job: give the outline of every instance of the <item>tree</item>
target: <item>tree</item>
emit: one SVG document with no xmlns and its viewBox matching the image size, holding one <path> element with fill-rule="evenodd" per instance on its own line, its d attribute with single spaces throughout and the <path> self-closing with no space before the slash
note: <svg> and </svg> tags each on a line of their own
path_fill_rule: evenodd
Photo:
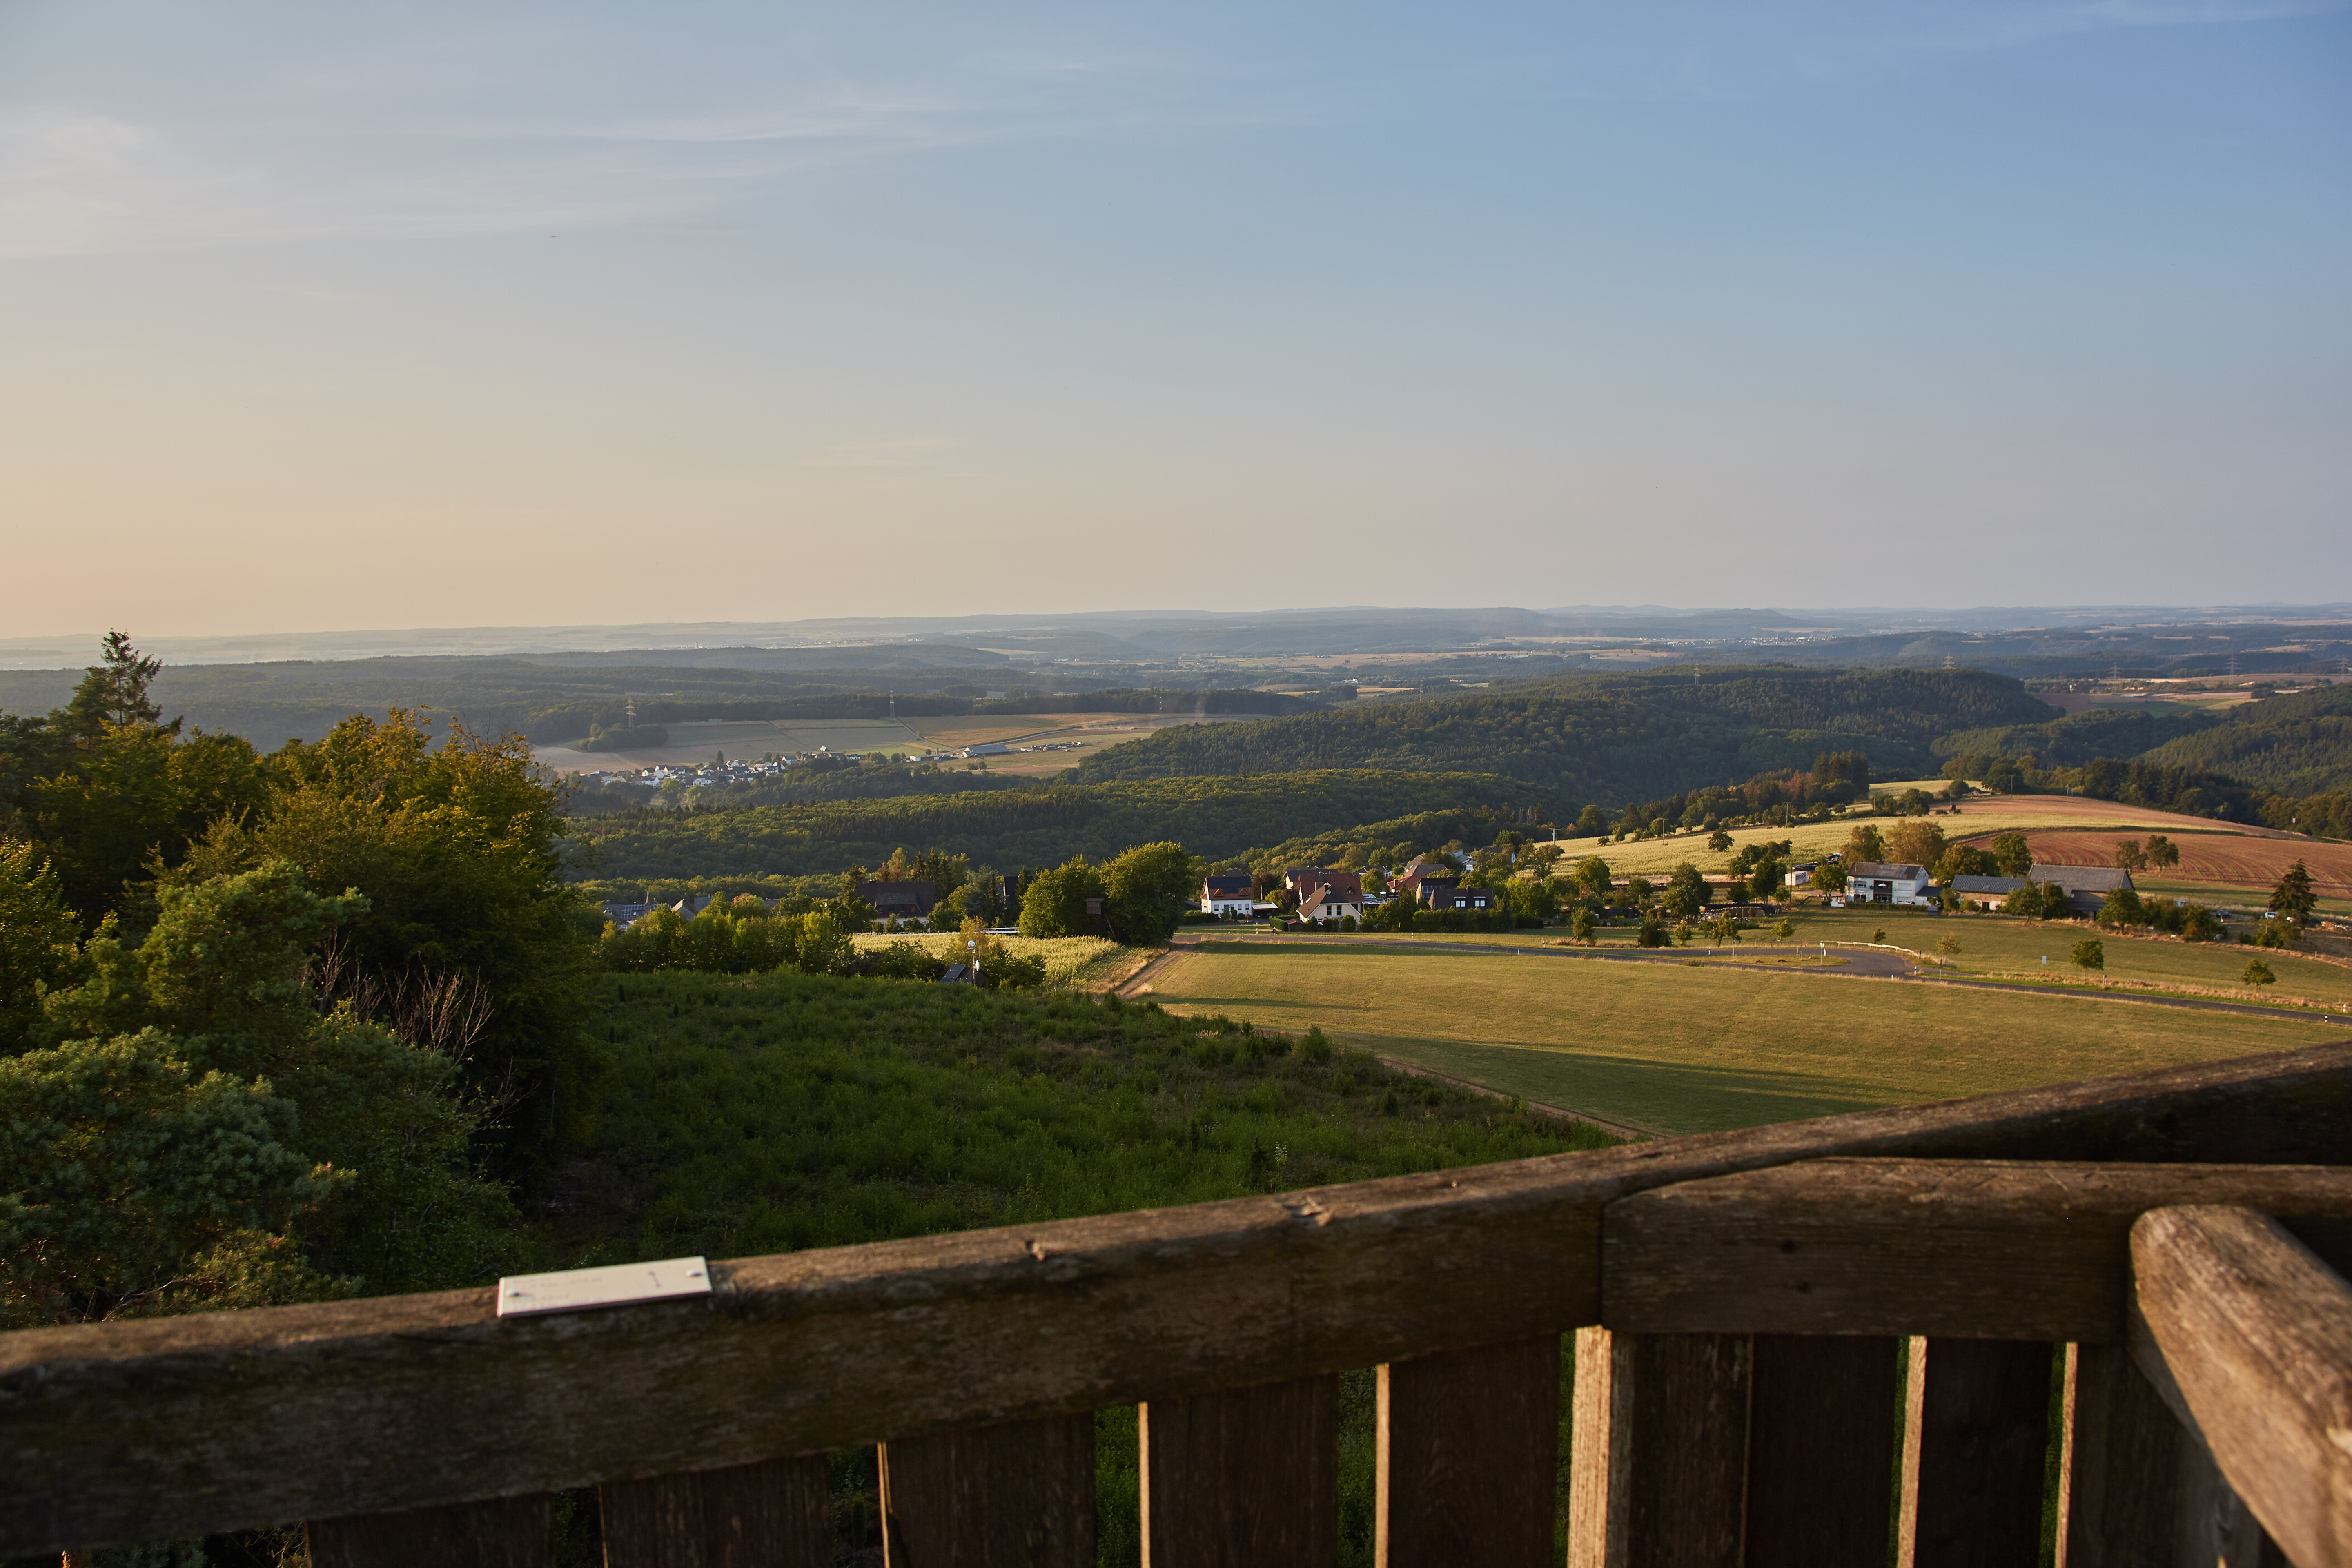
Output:
<svg viewBox="0 0 2352 1568">
<path fill-rule="evenodd" d="M 1732 836 L 1727 831 L 1719 828 L 1713 833 L 1708 841 L 1708 847 L 1711 852 L 1723 853 L 1732 849 L 1734 842 Z"/>
<path fill-rule="evenodd" d="M 2138 839 L 2123 839 L 2116 844 L 2112 858 L 2112 864 L 2117 868 L 2129 872 L 2146 870 L 2150 858 Z"/>
<path fill-rule="evenodd" d="M 219 818 L 165 881 L 184 886 L 282 859 L 299 868 L 309 888 L 358 890 L 366 908 L 336 928 L 349 974 L 385 977 L 425 972 L 470 980 L 493 998 L 491 1016 L 462 1065 L 467 1090 L 509 1102 L 502 1135 L 509 1159 L 544 1169 L 574 1130 L 593 1062 L 583 1032 L 592 937 L 579 923 L 577 897 L 564 877 L 562 799 L 532 762 L 530 745 L 518 734 L 486 741 L 456 725 L 438 745 L 417 714 L 397 710 L 383 722 L 353 715 L 318 742 L 292 742 L 263 761 L 268 801 L 258 819 Z"/>
<path fill-rule="evenodd" d="M 2312 879 L 2303 860 L 2298 858 L 2275 884 L 2267 906 L 2280 921 L 2300 928 L 2309 925 L 2317 903 Z"/>
<path fill-rule="evenodd" d="M 2158 868 L 2168 868 L 2178 865 L 2180 858 L 2180 852 L 2178 847 L 2164 835 L 2153 835 L 2146 841 L 2145 851 L 2148 863 Z"/>
<path fill-rule="evenodd" d="M 2097 938 L 2085 938 L 2074 942 L 2070 952 L 2074 965 L 2088 971 L 2104 972 L 2104 945 Z"/>
<path fill-rule="evenodd" d="M 1842 893 L 1847 886 L 1848 877 L 1843 866 L 1836 862 L 1822 862 L 1810 874 L 1809 885 L 1832 896 Z"/>
<path fill-rule="evenodd" d="M 161 726 L 161 711 L 149 696 L 149 685 L 163 668 L 161 659 L 142 657 L 131 645 L 125 632 L 110 631 L 101 641 L 101 664 L 89 668 L 66 708 L 58 714 L 58 728 L 76 740 L 94 740 L 110 728 Z M 179 726 L 176 720 L 166 728 L 175 733 Z"/>
<path fill-rule="evenodd" d="M 63 903 L 61 884 L 46 858 L 30 843 L 0 846 L 0 1056 L 23 1049 L 29 1031 L 42 1016 L 41 995 L 82 979 L 86 965 L 82 954 L 80 923 Z"/>
<path fill-rule="evenodd" d="M 1654 908 L 1644 911 L 1636 937 L 1637 944 L 1644 948 L 1658 948 L 1667 946 L 1671 939 L 1668 928 L 1664 919 Z"/>
<path fill-rule="evenodd" d="M 1875 824 L 1865 822 L 1855 825 L 1850 833 L 1843 852 L 1843 862 L 1849 868 L 1857 863 L 1884 863 L 1887 853 L 1885 840 Z"/>
<path fill-rule="evenodd" d="M 1793 938 L 1795 931 L 1794 923 L 1783 918 L 1773 928 L 1772 933 L 1776 942 L 1786 942 Z"/>
<path fill-rule="evenodd" d="M 2274 973 L 2262 959 L 2250 959 L 2242 974 L 2242 982 L 2249 985 L 2258 987 L 2273 984 L 2276 978 Z"/>
<path fill-rule="evenodd" d="M 1173 932 L 1187 904 L 1187 894 L 1199 886 L 1205 873 L 1201 863 L 1171 841 L 1134 847 L 1103 866 L 1100 876 L 1110 934 L 1124 944 L 1134 945 L 1163 942 Z"/>
<path fill-rule="evenodd" d="M 1896 825 L 1885 837 L 1886 853 L 1895 862 L 1933 868 L 1943 858 L 1948 847 L 1944 831 L 1939 825 L 1925 817 L 1907 819 Z"/>
<path fill-rule="evenodd" d="M 2101 924 L 2120 928 L 2146 923 L 2146 912 L 2143 903 L 2134 889 L 2123 888 L 2113 890 L 2104 902 L 2097 918 Z"/>
<path fill-rule="evenodd" d="M 2029 875 L 2034 863 L 2034 856 L 2026 839 L 2021 835 L 2012 833 L 2001 835 L 1993 841 L 1992 853 L 1999 866 L 2000 874 L 2005 877 L 2021 878 Z"/>
<path fill-rule="evenodd" d="M 1704 877 L 1691 862 L 1684 861 L 1677 866 L 1669 879 L 1661 901 L 1664 912 L 1673 917 L 1685 919 L 1695 916 L 1706 907 L 1709 894 L 1708 886 Z"/>
<path fill-rule="evenodd" d="M 1581 860 L 1572 871 L 1573 880 L 1594 897 L 1605 900 L 1612 895 L 1614 886 L 1613 872 L 1606 860 L 1597 855 Z"/>
<path fill-rule="evenodd" d="M 1625 889 L 1625 894 L 1629 901 L 1636 907 L 1644 907 L 1650 903 L 1655 892 L 1654 885 L 1645 877 L 1635 875 L 1628 879 Z"/>
<path fill-rule="evenodd" d="M 1088 900 L 1107 898 L 1101 873 L 1081 855 L 1055 868 L 1041 872 L 1024 891 L 1019 930 L 1023 936 L 1046 938 L 1104 934 L 1105 918 L 1086 912 Z"/>
<path fill-rule="evenodd" d="M 1957 937 L 1947 935 L 1938 940 L 1937 948 L 1938 952 L 1946 956 L 1958 956 L 1962 951 L 1962 944 Z"/>
<path fill-rule="evenodd" d="M 1577 837 L 1601 837 L 1608 831 L 1609 820 L 1606 812 L 1599 805 L 1587 805 L 1579 815 L 1574 824 L 1573 834 Z"/>
<path fill-rule="evenodd" d="M 1597 919 L 1590 908 L 1579 908 L 1571 918 L 1571 932 L 1574 939 L 1584 945 L 1590 946 L 1594 944 Z"/>
</svg>

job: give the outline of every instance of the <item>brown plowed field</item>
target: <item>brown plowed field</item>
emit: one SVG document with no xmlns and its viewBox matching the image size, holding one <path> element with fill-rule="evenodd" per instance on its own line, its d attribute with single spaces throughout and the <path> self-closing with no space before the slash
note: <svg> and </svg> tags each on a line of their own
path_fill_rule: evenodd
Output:
<svg viewBox="0 0 2352 1568">
<path fill-rule="evenodd" d="M 2166 879 L 2180 879 L 2252 886 L 2271 885 L 2300 858 L 2321 891 L 2340 895 L 2352 891 L 2352 844 L 2287 837 L 2208 833 L 2173 837 L 2182 857 L 2179 867 L 2146 874 Z M 2116 844 L 2136 835 L 2108 831 L 2029 831 L 2024 835 L 2037 860 L 2045 864 L 2111 867 Z M 1979 847 L 1990 847 L 1990 837 L 1967 840 Z"/>
</svg>

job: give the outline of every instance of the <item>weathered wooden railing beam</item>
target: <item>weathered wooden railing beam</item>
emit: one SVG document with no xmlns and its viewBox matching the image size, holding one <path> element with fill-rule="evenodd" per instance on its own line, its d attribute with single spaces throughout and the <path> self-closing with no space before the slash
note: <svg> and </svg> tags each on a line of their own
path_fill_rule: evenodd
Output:
<svg viewBox="0 0 2352 1568">
<path fill-rule="evenodd" d="M 843 1447 L 1279 1382 L 1550 1334 L 1601 1320 L 1601 1215 L 1612 1203 L 1650 1188 L 1832 1156 L 2247 1161 L 2339 1160 L 2352 1119 L 2352 1044 L 2107 1080 L 1268 1197 L 720 1264 L 711 1299 L 500 1321 L 488 1289 L 0 1334 L 0 1553 L 15 1554 L 426 1508 L 748 1465 Z"/>
<path fill-rule="evenodd" d="M 2244 1207 L 2182 1206 L 2146 1214 L 2131 1232 L 2138 1315 L 2131 1348 L 2160 1394 L 2189 1420 L 2231 1484 L 2292 1561 L 2303 1568 L 2345 1568 L 2352 1563 L 2352 1287 L 2273 1220 Z"/>
<path fill-rule="evenodd" d="M 2121 1342 L 2132 1291 L 2131 1226 L 2147 1210 L 2181 1204 L 2234 1204 L 2281 1215 L 2352 1217 L 2352 1167 L 1833 1158 L 1652 1189 L 1612 1205 L 1604 1222 L 1602 1321 L 1625 1332 L 1766 1332 L 1809 1335 L 1919 1333 L 1957 1339 Z"/>
</svg>

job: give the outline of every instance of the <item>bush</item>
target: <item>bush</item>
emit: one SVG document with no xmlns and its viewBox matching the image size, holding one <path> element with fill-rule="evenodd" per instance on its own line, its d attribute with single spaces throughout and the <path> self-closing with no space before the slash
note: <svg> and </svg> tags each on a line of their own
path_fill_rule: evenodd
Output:
<svg viewBox="0 0 2352 1568">
<path fill-rule="evenodd" d="M 2104 972 L 2104 945 L 2097 938 L 2086 938 L 2074 942 L 2071 951 L 2072 961 L 2079 967 L 2088 971 Z"/>
<path fill-rule="evenodd" d="M 2243 970 L 2242 978 L 2246 984 L 2258 987 L 2273 984 L 2276 976 L 2265 963 L 2258 958 L 2250 961 Z"/>
</svg>

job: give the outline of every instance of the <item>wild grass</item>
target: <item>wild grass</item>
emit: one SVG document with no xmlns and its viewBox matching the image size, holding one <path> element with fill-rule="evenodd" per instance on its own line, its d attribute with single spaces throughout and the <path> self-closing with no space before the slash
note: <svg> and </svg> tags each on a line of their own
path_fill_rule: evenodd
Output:
<svg viewBox="0 0 2352 1568">
<path fill-rule="evenodd" d="M 1612 1141 L 1592 1128 L 1528 1115 L 1493 1099 L 1391 1071 L 1319 1040 L 1276 1038 L 1234 1020 L 1068 995 L 781 973 L 748 977 L 667 972 L 599 978 L 594 1029 L 604 1042 L 589 1137 L 542 1214 L 539 1242 L 551 1268 L 689 1254 L 728 1258 L 1222 1198 L 1601 1146 Z M 1097 1417 L 1099 1561 L 1133 1564 L 1140 1549 L 1133 1409 Z M 1343 1430 L 1343 1563 L 1370 1563 L 1370 1374 L 1349 1377 Z M 874 1461 L 868 1449 L 833 1457 L 834 1511 L 845 1550 L 874 1546 Z"/>
</svg>

